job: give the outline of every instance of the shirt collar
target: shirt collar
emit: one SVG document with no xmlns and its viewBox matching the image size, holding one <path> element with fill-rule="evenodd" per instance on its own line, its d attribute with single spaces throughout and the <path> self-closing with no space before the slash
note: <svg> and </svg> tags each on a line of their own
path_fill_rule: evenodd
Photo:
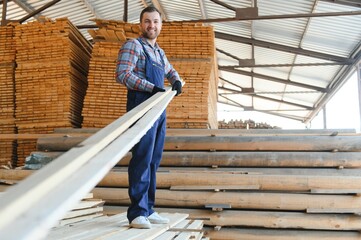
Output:
<svg viewBox="0 0 361 240">
<path fill-rule="evenodd" d="M 141 36 L 140 37 L 140 38 L 143 43 L 144 44 L 145 44 L 150 47 L 156 49 L 154 50 L 159 50 L 159 46 L 157 42 L 155 43 L 154 47 L 149 43 L 148 42 L 145 37 Z"/>
</svg>

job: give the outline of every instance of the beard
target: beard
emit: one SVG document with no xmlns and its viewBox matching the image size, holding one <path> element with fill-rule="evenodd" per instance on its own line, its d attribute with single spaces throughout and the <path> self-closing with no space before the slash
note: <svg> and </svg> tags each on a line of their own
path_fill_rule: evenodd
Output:
<svg viewBox="0 0 361 240">
<path fill-rule="evenodd" d="M 144 38 L 145 36 L 145 38 L 154 40 L 155 39 L 159 36 L 159 32 L 160 31 L 156 30 L 149 31 L 142 29 L 142 34 Z"/>
</svg>

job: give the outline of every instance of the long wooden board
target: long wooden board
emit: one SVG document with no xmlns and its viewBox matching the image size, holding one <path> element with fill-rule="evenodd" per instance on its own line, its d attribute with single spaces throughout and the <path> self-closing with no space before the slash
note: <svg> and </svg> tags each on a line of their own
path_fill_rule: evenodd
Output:
<svg viewBox="0 0 361 240">
<path fill-rule="evenodd" d="M 4 232 L 5 239 L 25 238 L 26 237 L 38 239 L 44 238 L 47 232 L 71 207 L 74 204 L 84 197 L 125 154 L 133 147 L 152 125 L 164 110 L 176 93 L 169 88 L 165 93 L 158 93 L 151 98 L 111 124 L 87 139 L 79 145 L 61 156 L 56 160 L 20 183 L 6 191 L 6 193 L 1 195 L 1 202 L 5 203 L 0 210 L 0 232 Z M 130 126 L 142 116 L 143 116 L 133 127 L 126 131 Z M 45 210 L 43 206 L 48 206 Z"/>
</svg>

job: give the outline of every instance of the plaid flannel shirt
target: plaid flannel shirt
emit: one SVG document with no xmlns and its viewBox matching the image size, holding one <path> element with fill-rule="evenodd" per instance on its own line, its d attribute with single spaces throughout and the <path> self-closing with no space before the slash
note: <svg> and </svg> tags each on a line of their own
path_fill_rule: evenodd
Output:
<svg viewBox="0 0 361 240">
<path fill-rule="evenodd" d="M 129 89 L 141 91 L 152 92 L 154 84 L 146 80 L 145 73 L 145 64 L 146 56 L 143 50 L 142 46 L 137 39 L 133 39 L 126 42 L 121 48 L 118 55 L 115 77 L 118 82 L 125 85 Z M 169 62 L 165 55 L 164 51 L 159 47 L 157 43 L 155 44 L 154 48 L 142 37 L 141 39 L 149 56 L 156 62 L 161 63 L 161 59 L 159 54 L 161 54 L 163 58 L 165 66 L 165 76 L 171 84 L 180 79 L 180 78 L 177 72 Z"/>
</svg>

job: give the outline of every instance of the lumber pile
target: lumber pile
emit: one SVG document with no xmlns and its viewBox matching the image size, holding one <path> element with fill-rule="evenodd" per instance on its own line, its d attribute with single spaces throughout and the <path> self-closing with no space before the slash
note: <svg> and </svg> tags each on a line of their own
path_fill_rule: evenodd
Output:
<svg viewBox="0 0 361 240">
<path fill-rule="evenodd" d="M 15 26 L 15 39 L 17 52 L 16 57 L 17 67 L 15 72 L 16 86 L 16 124 L 19 133 L 51 133 L 55 127 L 80 127 L 82 122 L 81 114 L 83 105 L 83 100 L 86 92 L 88 68 L 92 47 L 79 31 L 67 18 L 51 21 L 47 20 L 42 22 L 37 21 Z M 36 148 L 36 143 L 32 140 L 19 140 L 18 155 L 19 160 L 18 165 L 22 165 L 26 156 Z"/>
<path fill-rule="evenodd" d="M 158 176 L 157 204 L 160 210 L 165 207 L 164 212 L 174 208 L 178 211 L 183 210 L 195 218 L 210 219 L 203 222 L 210 227 L 205 235 L 213 239 L 360 239 L 360 226 L 352 223 L 361 223 L 359 214 L 361 210 L 360 185 L 361 147 L 360 142 L 361 136 L 349 134 L 344 135 L 339 131 L 326 133 L 321 131 L 310 133 L 306 131 L 293 133 L 285 131 L 283 136 L 279 131 L 257 134 L 256 130 L 247 135 L 247 131 L 231 131 L 234 133 L 224 131 L 217 134 L 216 130 L 209 135 L 199 132 L 185 136 L 168 136 L 166 142 L 166 152 L 181 152 L 177 161 L 172 164 L 168 161 L 167 167 L 161 167 Z M 126 207 L 129 203 L 127 195 L 127 176 L 125 168 L 118 168 L 108 175 L 93 192 L 96 196 L 103 197 L 108 205 Z M 194 159 L 200 153 L 204 154 L 203 159 L 209 167 L 196 165 L 202 161 Z M 224 158 L 224 165 L 219 164 L 220 158 Z M 347 165 L 352 160 L 356 165 Z M 214 153 L 218 157 L 212 157 Z M 262 155 L 262 160 L 258 159 Z"/>
<path fill-rule="evenodd" d="M 179 212 L 189 214 L 190 219 L 202 219 L 206 228 L 206 236 L 214 239 L 359 239 L 361 224 L 361 136 L 352 131 L 339 129 L 324 130 L 232 129 L 209 130 L 204 129 L 167 129 L 164 155 L 157 176 L 157 211 L 170 213 Z M 118 166 L 108 173 L 93 191 L 94 197 L 105 200 L 105 213 L 111 215 L 124 212 L 129 204 L 128 192 L 127 165 L 131 156 L 129 154 L 119 161 Z M 45 136 L 38 139 L 38 150 L 45 155 L 60 155 L 72 146 L 84 140 L 87 136 L 82 137 L 77 129 L 68 129 L 67 139 L 59 140 L 59 136 Z M 0 179 L 14 181 L 24 178 L 33 172 L 28 170 L 0 170 Z"/>
<path fill-rule="evenodd" d="M 126 216 L 126 212 L 111 216 L 105 216 L 64 227 L 57 227 L 51 230 L 47 238 L 48 240 L 62 238 L 79 240 L 84 239 L 102 239 L 106 240 L 119 239 L 132 239 L 155 240 L 169 240 L 176 239 L 180 240 L 201 239 L 205 240 L 202 229 L 203 225 L 202 220 L 197 220 L 187 219 L 188 214 L 176 213 L 162 213 L 161 215 L 170 219 L 170 223 L 166 224 L 153 224 L 151 229 L 138 229 L 130 228 Z"/>
<path fill-rule="evenodd" d="M 1 91 L 0 100 L 0 133 L 17 133 L 15 123 L 15 81 L 14 77 L 15 71 L 15 46 L 13 37 L 14 33 L 14 26 L 0 26 L 0 93 Z M 16 141 L 12 140 L 4 140 L 0 139 L 0 165 L 8 165 L 8 163 L 12 164 L 16 162 Z"/>
<path fill-rule="evenodd" d="M 92 193 L 90 193 L 86 196 L 74 207 L 61 219 L 55 227 L 59 227 L 72 224 L 72 225 L 79 222 L 92 220 L 93 219 L 103 216 L 103 206 L 104 202 L 100 199 L 94 199 Z"/>
<path fill-rule="evenodd" d="M 218 129 L 280 129 L 280 128 L 276 126 L 272 126 L 266 123 L 261 122 L 259 123 L 256 122 L 252 120 L 244 120 L 246 121 L 240 120 L 233 120 L 233 119 L 227 122 L 225 120 L 219 121 L 218 122 Z"/>
<path fill-rule="evenodd" d="M 158 39 L 158 43 L 165 51 L 169 60 L 186 83 L 184 90 L 182 95 L 174 99 L 167 109 L 167 120 L 169 128 L 217 128 L 216 110 L 217 82 L 217 78 L 214 45 L 214 34 L 212 28 L 200 25 L 190 24 L 163 23 L 162 33 Z M 90 65 L 89 76 L 89 85 L 84 104 L 83 116 L 84 118 L 83 127 L 103 127 L 125 113 L 126 99 L 126 88 L 115 81 L 114 74 L 118 54 L 120 47 L 127 39 L 139 37 L 139 26 L 135 24 L 124 23 L 119 21 L 101 20 L 97 19 L 95 21 L 99 29 L 89 31 L 94 40 L 94 49 Z M 170 84 L 166 80 L 165 85 Z"/>
</svg>

